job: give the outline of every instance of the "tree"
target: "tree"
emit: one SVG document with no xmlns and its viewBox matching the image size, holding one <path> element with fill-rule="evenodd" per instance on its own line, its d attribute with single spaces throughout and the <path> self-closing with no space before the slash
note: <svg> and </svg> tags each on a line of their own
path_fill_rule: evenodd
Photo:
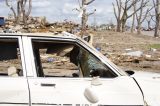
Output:
<svg viewBox="0 0 160 106">
<path fill-rule="evenodd" d="M 133 14 L 133 20 L 132 18 L 133 22 L 132 20 L 131 32 L 132 34 L 134 32 L 135 24 L 135 14 Z M 136 4 L 134 4 L 133 7 L 133 11 L 136 11 Z M 134 2 L 135 0 L 132 1 Z"/>
<path fill-rule="evenodd" d="M 121 27 L 122 29 L 121 25 L 122 23 L 121 19 L 121 16 L 122 12 L 121 14 L 122 8 L 122 1 L 120 0 L 116 0 L 117 7 L 118 9 L 118 13 L 116 13 L 116 9 L 114 3 L 113 4 L 114 12 L 117 22 L 117 30 L 116 28 L 117 32 L 121 32 Z"/>
<path fill-rule="evenodd" d="M 149 29 L 151 28 L 151 24 L 152 20 L 154 22 L 156 21 L 152 18 L 156 16 L 154 15 L 152 15 L 151 12 L 149 12 L 146 18 L 147 26 L 148 30 Z"/>
<path fill-rule="evenodd" d="M 80 9 L 75 8 L 77 9 L 76 10 L 80 12 L 80 15 L 82 12 L 81 21 L 81 26 L 82 24 L 81 29 L 81 36 L 82 38 L 85 34 L 86 36 L 86 29 L 88 18 L 90 15 L 95 14 L 93 13 L 97 10 L 96 9 L 92 12 L 91 13 L 87 13 L 86 7 L 91 4 L 91 3 L 95 1 L 96 0 L 82 0 L 82 2 L 81 6 L 79 2 Z M 78 0 L 78 1 L 79 1 L 80 0 Z"/>
<path fill-rule="evenodd" d="M 17 0 L 16 2 L 17 6 L 16 9 L 14 8 L 12 4 L 13 0 L 8 1 L 10 0 L 8 0 L 4 0 L 6 1 L 6 5 L 10 8 L 13 13 L 16 25 L 17 24 L 19 24 L 22 19 L 23 24 L 26 25 L 27 24 L 27 20 L 31 12 L 32 6 L 32 0 Z M 28 6 L 27 4 L 28 2 Z"/>
<path fill-rule="evenodd" d="M 142 7 L 143 5 L 145 7 L 141 8 L 140 7 L 140 11 L 138 12 L 136 12 L 137 28 L 137 34 L 141 34 L 141 28 L 142 24 L 146 18 L 149 12 L 150 11 L 151 11 L 153 7 L 152 8 L 148 8 L 146 11 L 145 8 L 143 8 L 148 6 L 146 5 L 150 2 L 147 0 L 141 0 L 141 3 L 139 5 Z M 145 11 L 147 12 L 144 12 Z"/>
<path fill-rule="evenodd" d="M 153 0 L 153 2 L 155 9 L 155 11 L 156 23 L 155 30 L 154 37 L 159 37 L 160 31 L 159 33 L 160 25 L 160 1 L 158 0 Z"/>
<path fill-rule="evenodd" d="M 116 0 L 116 4 L 117 8 L 115 7 L 114 3 L 112 3 L 114 11 L 114 14 L 116 18 L 117 22 L 117 32 L 122 32 L 120 31 L 124 32 L 125 31 L 125 27 L 127 20 L 131 17 L 138 11 L 142 8 L 145 7 L 146 4 L 144 4 L 135 9 L 135 11 L 133 11 L 133 12 L 129 14 L 129 12 L 133 6 L 139 2 L 141 1 L 139 0 Z"/>
</svg>

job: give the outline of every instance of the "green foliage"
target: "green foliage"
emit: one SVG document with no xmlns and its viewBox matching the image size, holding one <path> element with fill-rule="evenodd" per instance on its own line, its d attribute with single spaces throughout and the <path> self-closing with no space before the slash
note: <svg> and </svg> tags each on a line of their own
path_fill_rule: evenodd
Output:
<svg viewBox="0 0 160 106">
<path fill-rule="evenodd" d="M 153 44 L 149 45 L 149 49 L 150 48 L 160 49 L 160 44 Z"/>
</svg>

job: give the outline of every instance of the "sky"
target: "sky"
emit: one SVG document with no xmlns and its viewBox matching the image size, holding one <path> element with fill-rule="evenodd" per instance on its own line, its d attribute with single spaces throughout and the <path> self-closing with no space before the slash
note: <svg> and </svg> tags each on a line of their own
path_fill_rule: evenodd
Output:
<svg viewBox="0 0 160 106">
<path fill-rule="evenodd" d="M 34 16 L 45 16 L 49 22 L 61 22 L 65 20 L 66 19 L 69 21 L 74 21 L 72 22 L 80 23 L 81 17 L 78 17 L 79 13 L 78 11 L 72 9 L 79 8 L 79 2 L 77 2 L 82 0 L 31 0 L 33 1 L 32 6 L 33 6 L 32 9 L 31 15 Z M 106 24 L 111 22 L 115 22 L 115 19 L 113 11 L 112 2 L 114 2 L 114 0 L 95 0 L 93 3 L 88 6 L 87 7 L 88 12 L 92 12 L 95 8 L 96 10 L 95 15 L 90 16 L 89 19 L 88 24 L 94 24 L 94 20 L 96 20 L 96 24 Z M 5 1 L 6 0 L 0 0 L 0 16 L 2 16 L 7 17 L 9 13 L 10 14 L 12 13 L 8 7 L 6 6 Z M 14 6 L 17 4 L 13 3 Z"/>
</svg>

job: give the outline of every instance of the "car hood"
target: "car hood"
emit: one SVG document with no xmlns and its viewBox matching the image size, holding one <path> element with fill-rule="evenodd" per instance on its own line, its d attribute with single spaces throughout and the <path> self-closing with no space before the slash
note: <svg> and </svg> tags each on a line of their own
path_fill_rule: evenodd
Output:
<svg viewBox="0 0 160 106">
<path fill-rule="evenodd" d="M 160 90 L 159 92 L 160 88 L 160 73 L 144 72 L 138 72 L 136 71 L 134 75 L 130 76 L 133 77 L 134 77 L 138 83 L 143 92 L 144 96 L 144 98 L 147 104 L 153 106 L 160 106 Z"/>
</svg>

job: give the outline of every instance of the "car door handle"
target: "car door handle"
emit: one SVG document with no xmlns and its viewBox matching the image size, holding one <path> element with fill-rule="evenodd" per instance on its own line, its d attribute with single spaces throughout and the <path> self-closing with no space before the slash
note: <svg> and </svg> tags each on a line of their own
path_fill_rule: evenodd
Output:
<svg viewBox="0 0 160 106">
<path fill-rule="evenodd" d="M 49 87 L 55 87 L 56 85 L 57 84 L 45 83 L 41 83 L 41 86 L 46 87 L 44 86 Z"/>
</svg>

